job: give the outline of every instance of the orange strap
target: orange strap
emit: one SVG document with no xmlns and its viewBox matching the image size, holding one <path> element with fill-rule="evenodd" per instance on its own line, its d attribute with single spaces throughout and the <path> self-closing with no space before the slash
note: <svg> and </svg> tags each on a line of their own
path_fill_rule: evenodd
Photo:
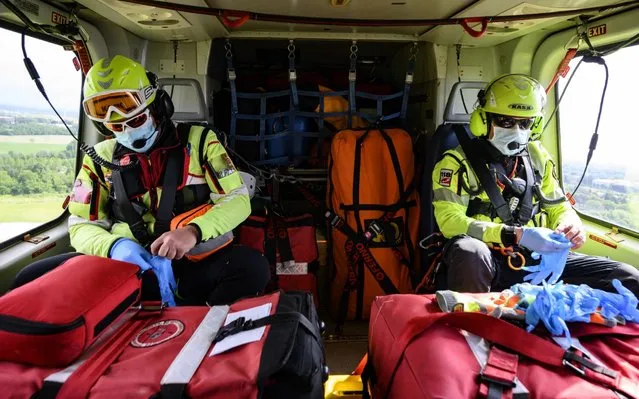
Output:
<svg viewBox="0 0 639 399">
<path fill-rule="evenodd" d="M 577 50 L 576 48 L 570 48 L 559 65 L 558 69 L 549 85 L 546 89 L 546 93 L 550 92 L 558 80 L 560 76 L 565 78 L 570 69 L 569 64 L 576 54 Z"/>
<path fill-rule="evenodd" d="M 365 367 L 368 360 L 368 354 L 365 354 L 357 366 L 351 374 L 352 375 L 362 375 L 362 373 Z"/>
</svg>

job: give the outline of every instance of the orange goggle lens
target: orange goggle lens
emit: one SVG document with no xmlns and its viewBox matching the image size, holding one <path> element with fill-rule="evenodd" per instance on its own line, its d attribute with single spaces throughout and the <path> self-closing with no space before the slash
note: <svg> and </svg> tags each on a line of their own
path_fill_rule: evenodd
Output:
<svg viewBox="0 0 639 399">
<path fill-rule="evenodd" d="M 144 103 L 144 101 L 137 92 L 119 92 L 115 93 L 109 93 L 95 96 L 84 101 L 84 109 L 86 114 L 91 117 L 105 121 L 112 106 L 119 111 L 122 115 L 126 115 L 141 107 Z"/>
<path fill-rule="evenodd" d="M 111 123 L 104 123 L 105 127 L 110 130 L 114 132 L 119 133 L 124 131 L 124 127 L 127 126 L 131 128 L 137 128 L 143 125 L 147 121 L 148 117 L 148 113 L 145 112 L 128 120 L 123 122 Z"/>
</svg>

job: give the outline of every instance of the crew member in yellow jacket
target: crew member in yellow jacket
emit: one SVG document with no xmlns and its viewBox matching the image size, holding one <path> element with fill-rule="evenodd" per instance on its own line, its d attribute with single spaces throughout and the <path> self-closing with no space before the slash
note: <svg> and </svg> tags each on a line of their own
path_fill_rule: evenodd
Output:
<svg viewBox="0 0 639 399">
<path fill-rule="evenodd" d="M 447 240 L 443 255 L 444 266 L 437 277 L 448 289 L 461 292 L 478 292 L 499 291 L 522 281 L 527 272 L 519 269 L 522 259 L 510 257 L 514 251 L 521 253 L 529 266 L 537 262 L 530 257 L 531 252 L 550 253 L 565 250 L 566 242 L 561 242 L 554 233 L 563 233 L 570 242 L 567 246 L 575 250 L 585 243 L 585 231 L 578 215 L 568 201 L 557 178 L 555 165 L 548 152 L 534 136 L 540 133 L 543 126 L 543 111 L 546 101 L 545 90 L 537 81 L 525 75 L 511 74 L 496 79 L 478 94 L 478 105 L 471 115 L 470 128 L 473 139 L 467 143 L 479 165 L 484 169 L 485 180 L 502 199 L 496 204 L 489 196 L 490 187 L 484 187 L 478 174 L 461 145 L 446 152 L 436 165 L 432 174 L 434 213 L 439 229 Z M 580 284 L 614 292 L 611 282 L 615 278 L 639 296 L 639 272 L 631 266 L 600 257 L 586 256 L 570 252 L 561 278 L 565 283 Z"/>
<path fill-rule="evenodd" d="M 115 137 L 96 144 L 93 156 L 85 155 L 69 199 L 69 228 L 71 245 L 79 252 L 52 257 L 28 266 L 17 275 L 14 287 L 21 285 L 57 266 L 65 260 L 80 253 L 113 258 L 137 264 L 145 270 L 152 255 L 171 259 L 177 283 L 176 297 L 186 304 L 217 304 L 228 303 L 245 296 L 254 295 L 264 289 L 269 279 L 268 261 L 258 252 L 246 247 L 228 246 L 199 261 L 194 261 L 186 256 L 197 246 L 229 233 L 250 215 L 249 190 L 213 130 L 190 124 L 180 131 L 172 121 L 173 105 L 168 94 L 158 87 L 157 77 L 135 61 L 120 55 L 98 61 L 88 72 L 85 80 L 83 107 L 86 114 L 103 134 Z M 214 205 L 179 228 L 169 229 L 170 219 L 207 203 Z M 175 199 L 169 201 L 162 196 L 169 174 L 176 176 Z M 157 284 L 150 273 L 144 273 L 145 292 L 152 291 Z M 157 216 L 162 212 L 171 217 L 168 221 Z"/>
</svg>

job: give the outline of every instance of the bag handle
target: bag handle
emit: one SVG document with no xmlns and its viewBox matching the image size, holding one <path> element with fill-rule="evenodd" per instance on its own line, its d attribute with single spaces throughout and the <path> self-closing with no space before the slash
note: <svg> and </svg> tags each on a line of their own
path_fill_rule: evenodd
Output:
<svg viewBox="0 0 639 399">
<path fill-rule="evenodd" d="M 390 359 L 387 363 L 392 371 L 389 377 L 383 397 L 387 397 L 391 387 L 393 378 L 400 364 L 406 349 L 419 335 L 436 325 L 446 324 L 451 327 L 458 328 L 481 337 L 495 344 L 548 366 L 559 367 L 567 367 L 582 377 L 596 384 L 618 391 L 631 398 L 639 398 L 639 385 L 615 371 L 603 367 L 572 351 L 566 351 L 554 344 L 509 323 L 491 316 L 479 313 L 455 312 L 457 313 L 438 313 L 417 317 L 409 321 L 396 340 L 391 350 Z"/>
</svg>

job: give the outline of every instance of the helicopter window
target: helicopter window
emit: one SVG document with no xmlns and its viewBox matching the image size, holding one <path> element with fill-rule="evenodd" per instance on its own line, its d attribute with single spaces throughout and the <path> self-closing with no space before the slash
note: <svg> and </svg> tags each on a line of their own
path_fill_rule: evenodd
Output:
<svg viewBox="0 0 639 399">
<path fill-rule="evenodd" d="M 626 228 L 639 231 L 639 169 L 636 164 L 639 145 L 639 136 L 634 118 L 637 113 L 638 102 L 636 96 L 639 91 L 639 76 L 636 71 L 639 60 L 639 46 L 631 46 L 604 56 L 609 72 L 609 79 L 600 121 L 598 143 L 582 182 L 575 196 L 575 208 L 583 214 Z M 583 62 L 568 87 L 559 108 L 559 115 L 563 185 L 566 192 L 573 192 L 583 173 L 591 138 L 595 129 L 605 80 L 605 71 L 602 65 Z M 562 92 L 570 75 L 558 82 L 558 93 Z M 570 65 L 572 75 L 580 58 L 574 58 Z"/>
<path fill-rule="evenodd" d="M 55 219 L 63 213 L 62 203 L 70 191 L 74 180 L 76 156 L 76 143 L 37 89 L 24 65 L 20 34 L 0 27 L 0 43 L 2 43 L 3 55 L 0 59 L 0 146 L 0 243 Z M 73 62 L 75 53 L 64 50 L 62 46 L 26 35 L 25 44 L 27 53 L 36 67 L 50 100 L 75 134 L 78 130 L 82 80 L 81 73 L 75 69 Z"/>
</svg>

